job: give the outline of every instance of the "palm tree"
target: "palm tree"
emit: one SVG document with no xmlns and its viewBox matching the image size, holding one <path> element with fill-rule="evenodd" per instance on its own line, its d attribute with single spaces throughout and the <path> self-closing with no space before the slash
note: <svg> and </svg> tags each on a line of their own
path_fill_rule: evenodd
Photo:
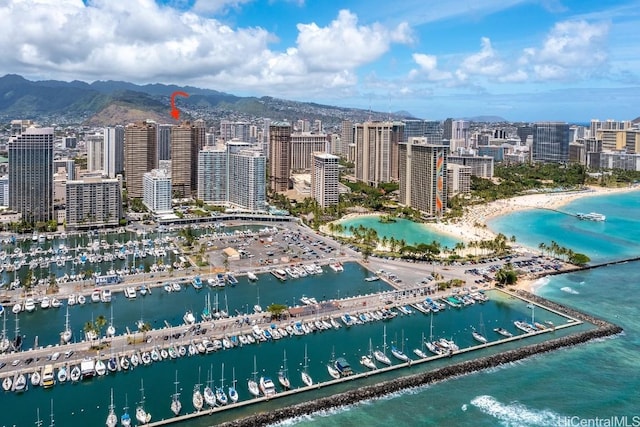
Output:
<svg viewBox="0 0 640 427">
<path fill-rule="evenodd" d="M 538 248 L 541 252 L 544 257 L 545 250 L 547 247 L 545 243 L 544 242 L 540 242 L 542 243 L 539 243 Z"/>
<path fill-rule="evenodd" d="M 95 326 L 99 341 L 101 340 L 101 335 L 102 337 L 101 331 L 103 327 L 107 324 L 107 320 L 103 315 L 99 315 L 95 320 Z"/>
</svg>

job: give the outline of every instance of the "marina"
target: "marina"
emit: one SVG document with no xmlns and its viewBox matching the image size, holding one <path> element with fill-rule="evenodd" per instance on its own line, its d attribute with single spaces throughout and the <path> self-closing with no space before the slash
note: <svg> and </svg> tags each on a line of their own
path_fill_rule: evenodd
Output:
<svg viewBox="0 0 640 427">
<path fill-rule="evenodd" d="M 303 390 L 315 394 L 329 386 L 370 377 L 372 372 L 367 368 L 361 371 L 353 366 L 367 350 L 372 336 L 377 348 L 387 344 L 377 342 L 389 326 L 395 335 L 406 337 L 406 345 L 419 346 L 430 318 L 414 310 L 405 315 L 397 308 L 425 300 L 426 286 L 401 294 L 381 281 L 371 285 L 370 293 L 339 299 L 333 309 L 326 305 L 323 312 L 311 312 L 299 318 L 277 322 L 265 321 L 262 314 L 242 314 L 213 322 L 202 322 L 188 327 L 175 320 L 184 310 L 168 316 L 167 307 L 175 304 L 150 303 L 153 298 L 191 297 L 201 304 L 203 292 L 188 288 L 178 293 L 152 292 L 146 296 L 129 301 L 116 291 L 111 304 L 95 303 L 97 308 L 114 308 L 114 317 L 139 318 L 141 309 L 148 320 L 158 325 L 163 314 L 175 321 L 176 326 L 150 330 L 142 340 L 142 333 L 123 334 L 104 341 L 109 344 L 97 352 L 87 351 L 88 342 L 73 343 L 30 351 L 28 355 L 41 360 L 15 367 L 22 373 L 34 372 L 45 360 L 58 371 L 73 369 L 80 359 L 80 379 L 66 384 L 58 381 L 51 389 L 65 397 L 69 392 L 80 407 L 56 415 L 56 419 L 72 421 L 84 407 L 85 412 L 93 405 L 107 408 L 107 403 L 94 401 L 87 396 L 75 397 L 74 389 L 79 384 L 99 389 L 98 395 L 107 396 L 113 387 L 116 415 L 121 413 L 123 395 L 135 396 L 131 385 L 144 381 L 147 385 L 144 402 L 145 414 L 154 414 L 150 425 L 194 417 L 194 413 L 203 414 L 250 411 L 251 405 L 265 400 L 286 402 Z M 203 366 L 225 364 L 239 374 L 240 384 L 245 383 L 242 378 L 251 378 L 251 357 L 257 357 L 260 370 L 253 368 L 269 396 L 252 397 L 248 388 L 238 387 L 239 402 L 198 410 L 191 405 L 182 408 L 182 417 L 175 417 L 169 404 L 157 405 L 157 392 L 169 396 L 179 393 L 175 386 L 175 372 L 180 370 L 181 384 L 188 390 L 188 384 L 201 384 L 200 380 L 192 376 L 194 363 Z M 524 302 L 491 290 L 488 301 L 463 308 L 446 310 L 435 316 L 438 335 L 455 339 L 461 349 L 455 358 L 459 358 L 477 347 L 468 333 L 455 329 L 477 317 L 478 309 L 488 318 L 504 318 L 499 322 L 506 328 L 510 328 L 504 316 L 526 318 L 529 310 Z M 301 279 L 309 281 L 309 286 L 322 286 L 328 293 L 328 282 L 335 281 L 335 274 L 346 279 L 359 274 L 361 281 L 348 281 L 365 287 L 363 279 L 370 273 L 357 264 L 344 264 L 341 274 L 328 270 L 322 275 Z M 299 375 L 286 375 L 291 387 L 279 389 L 270 378 L 277 378 L 283 367 L 282 352 L 290 360 L 300 361 Z M 436 364 L 445 362 L 452 354 L 442 354 L 430 358 L 390 362 L 389 370 L 379 369 L 375 373 L 384 374 L 411 364 L 413 370 L 425 362 Z M 333 365 L 341 372 L 336 381 L 322 367 L 335 357 L 319 350 L 328 343 L 342 343 L 347 336 L 351 344 L 338 346 Z M 256 339 L 256 343 L 226 347 L 220 343 L 226 338 L 231 342 L 240 342 L 238 337 L 249 335 L 256 327 L 272 336 L 269 340 Z M 263 298 L 279 300 L 275 297 L 282 288 L 267 286 L 270 279 L 275 286 L 279 281 L 269 275 L 260 278 Z M 554 329 L 554 336 L 566 327 L 581 328 L 581 322 L 567 322 L 565 318 L 556 313 L 539 310 L 561 327 Z M 293 330 L 297 322 L 317 331 L 273 339 L 278 330 Z M 117 360 L 115 369 L 107 375 L 97 375 L 96 360 Z M 347 309 L 355 320 L 352 327 L 335 328 L 329 320 L 339 319 Z M 143 363 L 140 358 L 155 351 L 167 351 L 164 363 Z M 32 386 L 27 393 L 8 393 L 7 400 L 29 395 L 39 400 L 45 388 Z M 206 340 L 214 346 L 214 351 L 192 352 L 188 350 L 181 356 L 178 349 L 203 344 Z M 240 280 L 235 290 L 245 289 L 247 298 L 252 299 L 256 286 Z M 486 347 L 510 345 L 511 341 L 496 334 Z M 528 334 L 527 342 L 552 331 L 548 329 Z M 147 312 L 143 306 L 162 306 L 165 312 Z M 312 388 L 305 384 L 302 371 L 314 379 Z M 29 315 L 54 315 L 55 311 L 42 310 Z M 503 313 L 502 300 L 510 300 L 508 314 Z M 390 321 L 382 320 L 384 311 L 395 314 Z M 50 360 L 53 350 L 61 355 L 54 361 Z M 3 361 L 15 358 L 17 354 L 3 355 Z M 400 343 L 393 341 L 391 345 L 404 347 L 404 339 Z M 521 333 L 512 339 L 516 343 L 523 338 Z M 133 366 L 124 368 L 123 360 L 128 360 Z M 65 406 L 60 404 L 57 412 L 64 412 Z M 289 288 L 288 296 L 296 290 Z M 305 283 L 298 280 L 296 287 Z M 104 420 L 107 412 L 99 416 Z M 343 294 L 349 291 L 341 287 Z"/>
</svg>

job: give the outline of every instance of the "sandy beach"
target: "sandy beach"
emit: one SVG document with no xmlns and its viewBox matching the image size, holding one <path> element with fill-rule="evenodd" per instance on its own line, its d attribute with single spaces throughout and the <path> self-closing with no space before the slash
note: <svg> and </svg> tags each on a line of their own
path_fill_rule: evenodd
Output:
<svg viewBox="0 0 640 427">
<path fill-rule="evenodd" d="M 554 209 L 561 210 L 562 206 L 580 198 L 622 193 L 639 190 L 639 187 L 612 188 L 590 187 L 585 190 L 577 191 L 533 194 L 515 197 L 510 199 L 499 200 L 483 205 L 477 205 L 465 210 L 463 217 L 454 221 L 433 223 L 428 225 L 440 232 L 449 234 L 466 242 L 480 240 L 494 239 L 495 234 L 485 226 L 487 221 L 498 216 L 531 209 Z"/>
</svg>

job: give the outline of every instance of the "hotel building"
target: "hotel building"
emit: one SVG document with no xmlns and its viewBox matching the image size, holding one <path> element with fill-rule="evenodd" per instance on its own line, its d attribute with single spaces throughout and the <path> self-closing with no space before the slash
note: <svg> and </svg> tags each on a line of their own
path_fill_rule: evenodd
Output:
<svg viewBox="0 0 640 427">
<path fill-rule="evenodd" d="M 313 164 L 311 174 L 311 197 L 315 199 L 322 208 L 332 205 L 337 205 L 339 200 L 339 157 L 328 153 L 320 152 L 312 153 Z"/>
</svg>

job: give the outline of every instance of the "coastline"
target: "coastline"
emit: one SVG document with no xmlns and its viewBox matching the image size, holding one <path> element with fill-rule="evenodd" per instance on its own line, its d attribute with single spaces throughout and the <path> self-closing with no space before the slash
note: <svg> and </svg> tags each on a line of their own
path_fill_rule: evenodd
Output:
<svg viewBox="0 0 640 427">
<path fill-rule="evenodd" d="M 619 194 L 640 190 L 640 187 L 611 188 L 595 187 L 589 187 L 587 190 L 551 193 L 542 193 L 519 196 L 508 199 L 498 200 L 482 205 L 475 206 L 471 209 L 466 209 L 461 218 L 447 222 L 440 222 L 429 224 L 438 232 L 452 236 L 467 242 L 481 240 L 489 240 L 495 238 L 496 234 L 486 226 L 486 222 L 497 217 L 522 211 L 534 209 L 547 209 L 556 210 L 576 200 L 589 197 Z"/>
</svg>

